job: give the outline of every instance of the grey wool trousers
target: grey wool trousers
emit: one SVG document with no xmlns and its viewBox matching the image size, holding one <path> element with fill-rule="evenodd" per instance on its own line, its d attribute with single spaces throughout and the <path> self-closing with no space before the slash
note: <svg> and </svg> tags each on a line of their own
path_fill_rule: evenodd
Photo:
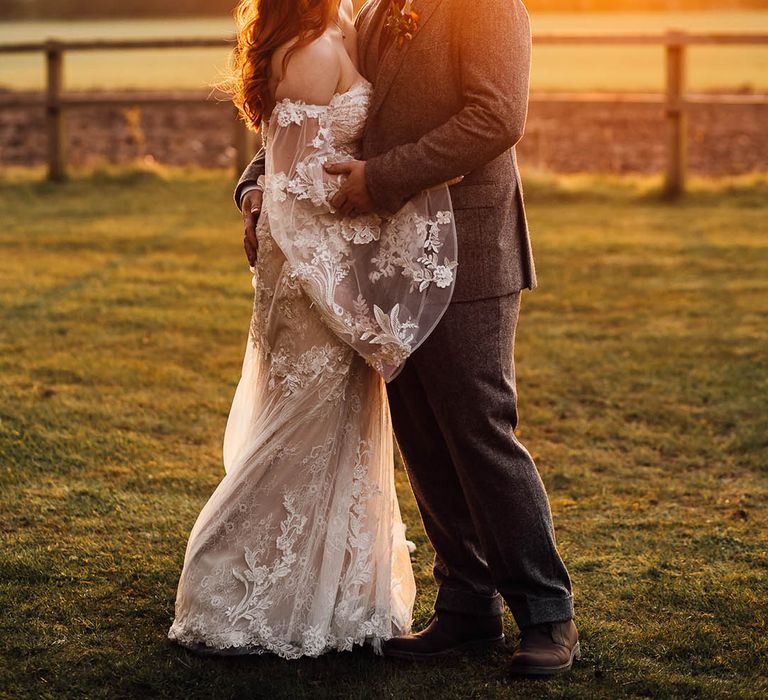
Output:
<svg viewBox="0 0 768 700">
<path fill-rule="evenodd" d="M 400 375 L 387 386 L 394 430 L 427 533 L 435 549 L 434 575 L 439 587 L 434 609 L 477 615 L 500 615 L 505 600 L 519 627 L 567 619 L 573 616 L 573 597 L 569 575 L 558 552 L 549 502 L 542 480 L 528 451 L 516 438 L 517 406 L 513 349 L 520 304 L 520 292 L 495 298 L 452 303 L 433 333 L 409 359 Z"/>
</svg>

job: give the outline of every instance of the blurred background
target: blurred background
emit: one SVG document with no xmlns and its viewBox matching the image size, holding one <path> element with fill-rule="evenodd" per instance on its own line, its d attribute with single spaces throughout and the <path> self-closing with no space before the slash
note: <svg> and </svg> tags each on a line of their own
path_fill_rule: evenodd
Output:
<svg viewBox="0 0 768 700">
<path fill-rule="evenodd" d="M 147 48 L 100 50 L 91 44 L 63 51 L 59 90 L 70 91 L 66 130 L 61 135 L 68 164 L 81 165 L 149 158 L 165 163 L 224 167 L 236 159 L 237 134 L 231 130 L 231 111 L 209 99 L 211 88 L 226 73 L 227 46 L 152 49 L 152 40 L 223 39 L 232 35 L 231 0 L 111 0 L 95 3 L 84 0 L 5 0 L 0 7 L 0 44 L 27 44 L 25 51 L 0 53 L 0 166 L 38 164 L 46 162 L 46 125 L 38 100 L 47 83 L 45 52 L 28 45 L 47 40 L 146 41 Z M 670 157 L 662 100 L 669 86 L 667 57 L 660 36 L 671 29 L 701 34 L 768 32 L 768 3 L 761 0 L 533 0 L 529 4 L 535 40 L 530 118 L 526 138 L 520 145 L 521 160 L 530 167 L 566 172 L 658 173 Z M 740 174 L 760 170 L 768 159 L 766 92 L 768 88 L 768 43 L 727 43 L 704 37 L 684 44 L 682 89 L 690 93 L 685 134 L 687 165 L 692 173 L 704 175 Z M 585 35 L 600 35 L 601 40 L 572 43 Z M 571 128 L 559 128 L 566 117 Z"/>
</svg>

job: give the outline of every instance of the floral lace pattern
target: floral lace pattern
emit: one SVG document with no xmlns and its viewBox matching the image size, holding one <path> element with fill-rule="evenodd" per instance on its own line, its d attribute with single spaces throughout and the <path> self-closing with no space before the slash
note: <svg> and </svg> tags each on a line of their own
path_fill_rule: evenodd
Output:
<svg viewBox="0 0 768 700">
<path fill-rule="evenodd" d="M 267 178 L 265 208 L 257 230 L 259 253 L 253 271 L 254 304 L 242 372 L 227 423 L 224 444 L 226 474 L 198 516 L 188 540 L 169 638 L 191 649 L 216 654 L 276 654 L 289 660 L 368 643 L 379 651 L 383 640 L 410 631 L 415 585 L 395 491 L 391 429 L 383 381 L 367 363 L 378 364 L 381 372 L 405 359 L 418 341 L 419 319 L 399 300 L 400 289 L 442 289 L 451 268 L 440 232 L 449 223 L 450 210 L 442 207 L 417 226 L 417 219 L 404 220 L 397 236 L 373 216 L 345 221 L 332 214 L 326 197 L 338 183 L 316 177 L 325 157 L 355 154 L 370 95 L 370 88 L 364 83 L 321 107 L 282 101 L 270 120 L 284 130 L 304 129 L 309 118 L 323 122 L 304 138 L 317 157 L 307 159 L 303 148 L 293 148 L 301 167 L 286 166 L 276 178 Z M 381 274 L 380 282 L 400 282 L 395 294 L 367 298 L 348 281 L 359 276 L 371 285 L 370 273 Z M 354 252 L 375 247 L 382 262 L 362 267 Z M 364 360 L 350 341 L 355 337 L 372 349 Z M 304 253 L 295 259 L 286 255 L 286 236 Z M 297 211 L 287 232 L 281 216 L 289 205 Z M 281 145 L 273 130 L 267 142 L 268 152 Z"/>
<path fill-rule="evenodd" d="M 273 389 L 279 384 L 283 389 L 283 394 L 287 396 L 307 387 L 312 382 L 319 383 L 324 381 L 326 377 L 343 376 L 348 372 L 352 352 L 350 349 L 331 345 L 327 343 L 322 346 L 314 346 L 302 353 L 297 357 L 293 357 L 283 348 L 272 354 L 269 372 L 269 388 Z"/>
<path fill-rule="evenodd" d="M 387 380 L 391 380 L 440 319 L 451 299 L 457 266 L 455 229 L 447 186 L 420 194 L 393 216 L 383 219 L 375 215 L 342 218 L 334 214 L 331 202 L 340 185 L 340 177 L 326 174 L 324 165 L 359 156 L 359 141 L 371 92 L 366 83 L 336 96 L 329 106 L 320 107 L 299 102 L 283 101 L 278 105 L 267 128 L 267 153 L 265 187 L 265 210 L 269 212 L 272 236 L 288 260 L 291 276 L 299 281 L 333 332 L 346 341 Z"/>
</svg>

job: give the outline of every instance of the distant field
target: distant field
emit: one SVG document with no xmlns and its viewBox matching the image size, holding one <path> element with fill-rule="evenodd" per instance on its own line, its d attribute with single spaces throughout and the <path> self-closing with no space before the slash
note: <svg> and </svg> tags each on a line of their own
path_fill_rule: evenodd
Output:
<svg viewBox="0 0 768 700">
<path fill-rule="evenodd" d="M 67 59 L 67 86 L 74 89 L 105 88 L 203 88 L 215 81 L 226 65 L 226 50 L 179 50 L 175 51 L 107 52 L 70 55 Z M 535 49 L 532 82 L 534 89 L 563 89 L 658 90 L 662 83 L 663 53 L 661 47 L 542 47 Z M 647 13 L 549 13 L 532 15 L 534 33 L 567 32 L 603 33 L 658 32 L 674 27 L 694 31 L 735 31 L 768 32 L 768 11 L 734 11 L 730 12 Z M 57 22 L 0 22 L 0 43 L 50 38 L 114 38 L 224 36 L 234 31 L 228 18 L 208 19 Z M 742 47 L 711 47 L 692 49 L 690 57 L 690 86 L 697 90 L 749 88 L 768 91 L 768 47 Z M 0 86 L 22 89 L 40 89 L 43 84 L 43 61 L 40 55 L 3 56 L 0 62 Z"/>
</svg>

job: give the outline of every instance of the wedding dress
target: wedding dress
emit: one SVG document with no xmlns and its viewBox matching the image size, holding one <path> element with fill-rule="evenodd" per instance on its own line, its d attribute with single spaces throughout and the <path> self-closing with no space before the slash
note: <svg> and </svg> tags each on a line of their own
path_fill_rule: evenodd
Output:
<svg viewBox="0 0 768 700">
<path fill-rule="evenodd" d="M 324 172 L 323 163 L 356 158 L 371 96 L 371 84 L 364 82 L 335 95 L 328 106 L 285 100 L 278 103 L 264 127 L 266 166 L 264 205 L 258 228 L 259 249 L 253 277 L 255 301 L 241 377 L 227 423 L 224 441 L 225 476 L 199 515 L 188 541 L 169 638 L 185 646 L 214 653 L 274 653 L 285 658 L 311 656 L 368 642 L 378 651 L 383 640 L 410 631 L 415 585 L 394 485 L 393 444 L 384 380 L 391 380 L 444 314 L 453 289 L 456 242 L 447 186 L 420 194 L 392 218 L 342 218 L 328 205 L 341 180 Z"/>
</svg>

